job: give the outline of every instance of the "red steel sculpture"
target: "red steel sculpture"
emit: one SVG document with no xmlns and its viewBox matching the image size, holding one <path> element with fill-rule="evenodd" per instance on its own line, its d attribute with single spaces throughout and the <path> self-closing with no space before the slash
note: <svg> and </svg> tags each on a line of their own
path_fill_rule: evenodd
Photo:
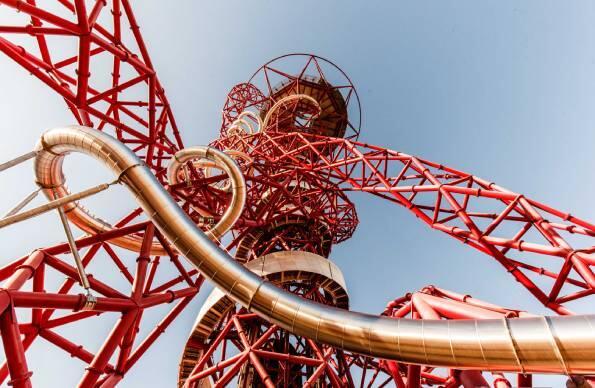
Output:
<svg viewBox="0 0 595 388">
<path fill-rule="evenodd" d="M 347 286 L 339 268 L 328 257 L 334 244 L 350 239 L 358 223 L 355 207 L 349 198 L 349 191 L 365 191 L 400 205 L 424 223 L 495 259 L 542 304 L 558 315 L 574 315 L 568 304 L 595 293 L 594 224 L 472 175 L 434 162 L 358 141 L 361 125 L 359 96 L 349 78 L 335 64 L 315 55 L 295 54 L 280 57 L 263 65 L 247 82 L 233 86 L 224 105 L 219 138 L 209 146 L 230 156 L 241 170 L 245 187 L 245 203 L 238 202 L 235 183 L 224 167 L 209 157 L 209 149 L 185 149 L 165 93 L 158 79 L 129 0 L 59 0 L 38 5 L 35 0 L 0 0 L 5 12 L 18 11 L 14 25 L 0 25 L 0 51 L 62 96 L 78 124 L 108 133 L 135 152 L 195 224 L 248 269 L 282 289 L 327 306 L 349 309 Z M 0 370 L 0 380 L 16 387 L 30 387 L 35 380 L 25 353 L 40 338 L 83 362 L 79 387 L 111 387 L 117 385 L 195 296 L 205 280 L 203 269 L 191 267 L 155 222 L 143 220 L 140 206 L 112 226 L 83 211 L 76 202 L 121 182 L 122 175 L 116 181 L 71 194 L 62 186 L 41 186 L 49 201 L 47 205 L 23 211 L 34 195 L 29 196 L 0 221 L 0 228 L 47 211 L 58 211 L 69 242 L 34 251 L 1 267 L 0 328 L 6 360 Z M 203 306 L 183 350 L 178 379 L 179 386 L 191 387 L 236 385 L 261 387 L 426 386 L 481 386 L 489 384 L 481 369 L 461 362 L 458 366 L 409 364 L 357 352 L 288 330 L 285 326 L 238 303 L 234 296 L 215 288 Z M 496 306 L 467 296 L 430 286 L 389 303 L 382 316 L 418 320 L 521 319 L 531 314 Z M 88 322 L 103 316 L 114 317 L 115 325 L 99 349 L 89 349 L 64 335 L 70 325 Z M 590 377 L 575 375 L 569 356 L 573 352 L 552 333 L 552 347 L 562 366 L 542 371 L 569 374 L 569 385 L 588 386 Z M 138 338 L 145 310 L 169 304 L 170 310 L 145 338 Z M 514 350 L 520 367 L 516 383 L 520 386 L 531 386 L 531 374 L 524 373 L 523 348 Z M 115 273 L 87 274 L 93 260 L 111 260 Z M 38 149 L 0 166 L 0 171 L 35 157 L 37 167 L 45 165 Z M 492 368 L 483 368 L 492 373 L 493 387 L 511 386 L 505 375 Z M 82 229 L 85 235 L 74 239 L 70 223 Z M 115 286 L 114 278 L 123 276 L 128 288 Z M 63 278 L 57 289 L 48 279 Z M 593 330 L 580 339 L 593 341 Z M 133 261 L 125 250 L 136 252 Z"/>
</svg>

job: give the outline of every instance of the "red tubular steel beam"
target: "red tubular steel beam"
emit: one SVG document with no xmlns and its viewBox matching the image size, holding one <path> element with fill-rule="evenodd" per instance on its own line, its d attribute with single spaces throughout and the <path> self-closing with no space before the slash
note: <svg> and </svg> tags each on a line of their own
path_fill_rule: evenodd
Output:
<svg viewBox="0 0 595 388">
<path fill-rule="evenodd" d="M 58 318 L 44 320 L 39 326 L 44 329 L 50 329 L 61 326 L 71 323 L 79 321 L 86 318 L 100 315 L 103 313 L 100 311 L 79 311 L 71 314 L 65 315 Z"/>
<path fill-rule="evenodd" d="M 33 342 L 37 337 L 39 333 L 35 333 L 33 334 L 25 335 L 25 336 L 22 342 L 25 353 L 27 350 Z M 6 359 L 0 368 L 0 384 L 4 382 L 8 376 L 9 374 L 8 365 L 8 361 L 7 363 Z"/>
<path fill-rule="evenodd" d="M 129 283 L 132 284 L 134 280 L 133 276 L 131 274 L 128 269 L 114 251 L 112 247 L 105 243 L 101 245 L 108 254 L 114 263 Z"/>
<path fill-rule="evenodd" d="M 118 135 L 127 132 L 137 139 L 122 139 L 131 142 L 135 141 L 140 144 L 138 151 L 146 147 L 146 159 L 148 165 L 157 167 L 177 146 L 164 136 L 166 127 L 169 120 L 177 145 L 182 145 L 169 104 L 156 76 L 138 25 L 128 1 L 115 1 L 113 7 L 113 34 L 100 25 L 96 24 L 105 2 L 96 0 L 89 14 L 84 0 L 74 0 L 74 4 L 65 0 L 61 3 L 75 13 L 77 21 L 73 38 L 78 41 L 78 55 L 52 65 L 48 50 L 42 49 L 46 41 L 38 41 L 42 54 L 41 59 L 34 56 L 17 47 L 5 46 L 13 50 L 10 54 L 20 55 L 21 64 L 62 94 L 79 122 L 90 125 L 92 116 L 100 118 L 102 127 L 107 123 L 113 124 Z M 145 279 L 148 259 L 141 253 L 131 297 L 142 309 L 179 298 L 185 298 L 182 308 L 196 292 L 203 279 L 192 280 L 191 275 L 180 264 L 175 254 L 169 255 L 183 277 L 191 287 L 156 295 L 143 295 L 143 291 L 152 288 Z M 54 308 L 77 308 L 77 296 L 66 295 L 73 283 L 68 280 L 57 294 L 43 293 L 43 287 L 34 289 L 33 293 L 15 293 L 15 302 L 23 306 L 35 306 L 37 312 L 41 312 L 40 307 L 46 307 L 46 311 L 35 319 L 48 320 Z M 100 53 L 114 56 L 114 66 L 112 87 L 103 91 L 92 88 L 90 71 L 91 57 Z M 147 102 L 139 102 L 138 106 L 148 106 L 148 120 L 118 104 L 118 94 L 146 79 L 148 88 Z M 132 314 L 127 298 L 118 291 L 101 281 L 93 281 L 93 288 L 109 298 L 99 298 L 97 306 L 98 311 L 118 310 L 118 302 L 123 305 L 122 311 L 127 311 L 125 317 Z M 12 4 L 35 18 L 33 22 L 38 34 L 42 25 L 41 21 L 54 23 L 59 28 L 64 28 L 62 20 L 45 11 L 38 9 L 33 2 L 21 7 L 19 2 Z M 134 39 L 140 50 L 140 59 L 121 44 L 121 27 L 122 15 L 120 4 L 130 25 Z M 125 332 L 125 342 L 122 349 L 120 367 L 130 350 L 135 336 L 131 334 L 141 316 L 139 311 L 134 321 Z M 120 84 L 120 62 L 128 62 L 138 74 L 137 78 Z M 48 261 L 52 267 L 73 278 L 72 269 L 53 256 Z M 124 124 L 118 116 L 120 111 L 149 132 L 144 134 Z M 264 381 L 270 380 L 264 367 L 260 365 L 256 354 L 250 354 L 249 358 Z M 100 101 L 110 104 L 106 113 L 88 105 Z M 67 74 L 67 65 L 77 63 L 76 76 Z M 92 366 L 101 366 L 102 351 L 95 356 Z M 107 237 L 103 235 L 92 242 L 104 244 Z M 66 323 L 70 318 L 51 321 L 55 324 Z M 56 247 L 47 254 L 54 255 L 61 253 Z M 85 317 L 87 315 L 74 313 L 72 319 Z M 117 266 L 122 270 L 121 261 L 113 259 Z M 154 274 L 153 267 L 148 278 L 152 281 Z M 108 354 L 110 345 L 106 343 L 105 350 Z M 163 107 L 159 116 L 156 107 Z M 74 94 L 69 88 L 77 89 Z M 43 76 L 45 71 L 51 76 Z M 159 290 L 165 291 L 163 284 Z M 176 284 L 169 281 L 166 285 Z M 85 385 L 85 380 L 80 384 Z"/>
<path fill-rule="evenodd" d="M 482 374 L 481 371 L 461 371 L 459 377 L 463 386 L 466 387 L 485 387 L 490 385 L 488 383 Z"/>
<path fill-rule="evenodd" d="M 78 281 L 79 276 L 77 270 L 73 267 L 52 255 L 48 254 L 46 260 L 47 265 L 52 267 L 72 279 L 76 279 Z M 125 295 L 106 284 L 102 282 L 97 280 L 90 274 L 88 274 L 89 280 L 90 285 L 93 290 L 98 292 L 107 297 L 114 298 L 126 298 Z"/>
<path fill-rule="evenodd" d="M 99 250 L 100 244 L 95 244 L 90 247 L 83 257 L 82 260 L 83 267 L 86 268 L 93 259 Z M 58 290 L 58 293 L 63 294 L 67 294 L 71 289 L 79 280 L 78 275 L 76 278 L 70 277 L 66 278 Z M 54 312 L 54 309 L 45 309 L 42 314 L 42 320 L 46 321 L 50 319 Z"/>
<path fill-rule="evenodd" d="M 23 343 L 22 342 L 15 310 L 11 307 L 0 314 L 0 331 L 5 354 L 11 379 L 9 385 L 18 388 L 27 388 L 32 387 L 30 379 L 32 373 L 28 369 Z"/>
<path fill-rule="evenodd" d="M 93 359 L 94 355 L 90 352 L 79 345 L 66 339 L 60 335 L 50 330 L 42 330 L 38 333 L 42 338 L 53 344 L 66 352 L 72 357 L 77 358 L 86 363 L 90 363 Z"/>
<path fill-rule="evenodd" d="M 249 358 L 251 363 L 257 372 L 261 379 L 264 385 L 268 388 L 275 388 L 275 387 L 269 374 L 266 369 L 262 364 L 258 356 L 255 352 L 249 351 Z"/>
<path fill-rule="evenodd" d="M 37 268 L 33 276 L 33 292 L 41 292 L 45 291 L 44 287 L 45 281 L 45 266 L 42 262 Z M 42 309 L 32 309 L 31 325 L 39 325 L 42 320 Z"/>
<path fill-rule="evenodd" d="M 595 247 L 573 248 L 559 232 L 578 232 L 591 238 L 595 231 L 593 224 L 547 206 L 476 177 L 436 163 L 379 147 L 340 138 L 329 138 L 312 134 L 263 132 L 244 138 L 250 153 L 265 159 L 270 163 L 288 166 L 294 169 L 313 171 L 324 176 L 345 190 L 385 193 L 382 197 L 403 205 L 432 228 L 443 232 L 495 258 L 544 305 L 560 314 L 569 314 L 570 310 L 559 304 L 570 299 L 558 295 L 565 284 L 588 288 L 576 297 L 586 296 L 595 288 L 595 276 L 590 266 L 595 264 Z M 521 255 L 525 252 L 563 258 L 566 264 L 559 273 L 531 266 L 518 259 L 513 260 L 506 255 L 512 249 Z M 492 201 L 494 205 L 504 206 L 504 210 L 491 213 L 477 212 L 473 209 L 475 197 L 481 197 Z M 526 275 L 525 270 L 556 279 L 552 289 L 545 291 Z M 502 229 L 504 224 L 519 225 L 521 231 L 511 238 L 493 236 Z M 535 230 L 543 236 L 546 243 L 525 241 L 521 238 L 530 230 Z M 433 207 L 417 199 L 416 194 L 422 192 L 434 195 Z M 483 228 L 478 220 L 486 216 L 494 219 L 489 226 Z M 585 282 L 569 278 L 570 270 L 576 271 Z M 229 146 L 227 138 L 219 139 L 215 144 L 222 147 Z M 311 166 L 302 161 L 312 157 L 316 162 Z M 417 180 L 417 184 L 402 184 L 407 180 Z M 327 152 L 331 146 L 334 152 Z"/>
<path fill-rule="evenodd" d="M 416 293 L 413 297 L 417 303 L 416 308 L 421 300 L 425 305 L 429 307 L 436 313 L 438 313 L 444 317 L 450 319 L 497 319 L 502 318 L 502 314 L 481 308 L 468 304 L 463 304 L 429 295 Z M 425 315 L 423 319 L 427 319 Z"/>
<path fill-rule="evenodd" d="M 145 230 L 145 232 L 139 256 L 137 260 L 137 270 L 133 285 L 133 289 L 131 297 L 134 301 L 139 302 L 142 297 L 144 287 L 146 279 L 147 269 L 150 258 L 150 252 L 153 240 L 154 232 L 154 228 L 153 224 L 149 224 Z"/>
<path fill-rule="evenodd" d="M 11 377 L 9 385 L 20 388 L 31 387 L 30 377 L 32 374 L 28 369 L 25 353 L 25 347 L 21 339 L 21 335 L 15 310 L 11 302 L 11 293 L 15 290 L 20 289 L 27 280 L 32 277 L 35 271 L 43 262 L 45 255 L 42 251 L 34 251 L 15 271 L 7 280 L 3 286 L 1 304 L 2 313 L 0 315 L 0 329 L 6 360 L 7 369 Z M 7 373 L 3 371 L 0 376 L 3 380 Z"/>
<path fill-rule="evenodd" d="M 251 350 L 258 356 L 262 358 L 289 362 L 292 363 L 311 366 L 318 366 L 323 362 L 320 360 L 301 356 L 297 356 L 289 354 L 277 353 L 269 351 L 257 349 Z"/>
<path fill-rule="evenodd" d="M 188 378 L 185 386 L 191 386 L 192 383 L 214 373 L 225 369 L 226 367 L 235 363 L 237 365 L 237 369 L 242 366 L 242 362 L 248 358 L 248 352 L 244 351 L 233 356 L 213 366 L 203 370 Z M 230 378 L 234 376 L 231 374 Z M 238 372 L 236 370 L 234 374 Z"/>
<path fill-rule="evenodd" d="M 248 340 L 243 326 L 236 315 L 232 319 L 244 348 L 248 353 L 248 357 L 251 363 L 259 375 L 264 385 L 268 388 L 275 388 L 268 373 L 260 361 L 258 357 L 255 353 L 251 351 L 251 345 Z"/>
<path fill-rule="evenodd" d="M 76 24 L 55 14 L 55 9 L 44 10 L 33 2 L 2 0 L 0 4 L 5 4 L 31 17 L 31 25 L 26 27 L 12 26 L 0 26 L 0 33 L 35 36 L 41 56 L 38 58 L 0 36 L 0 50 L 61 95 L 79 123 L 92 126 L 91 116 L 100 119 L 99 127 L 103 128 L 106 122 L 112 125 L 120 140 L 133 140 L 123 138 L 127 134 L 142 142 L 147 149 L 147 164 L 157 170 L 163 168 L 163 163 L 183 144 L 167 99 L 156 75 L 131 7 L 128 3 L 114 0 L 112 6 L 113 24 L 109 28 L 98 23 L 100 15 L 107 2 L 103 0 L 95 1 L 89 13 L 84 2 L 77 0 L 60 0 L 60 4 L 76 15 Z M 50 54 L 51 48 L 44 37 L 51 35 L 60 35 L 75 41 L 78 46 L 78 55 L 53 63 Z M 146 100 L 134 103 L 140 106 L 149 106 L 145 119 L 118 102 L 119 93 L 125 94 L 137 86 L 146 89 Z M 113 57 L 112 74 L 102 71 L 91 77 L 91 58 L 100 53 Z M 121 43 L 128 37 L 122 35 L 122 23 L 130 24 L 133 39 L 138 47 L 139 53 L 132 51 Z M 91 82 L 101 84 L 101 76 L 109 76 L 112 81 L 112 87 L 99 90 L 92 87 Z M 135 73 L 127 80 L 119 78 L 128 72 L 120 71 L 123 64 L 130 66 Z M 118 113 L 121 111 L 135 122 L 130 127 Z M 105 111 L 89 105 L 100 101 L 107 103 Z M 66 67 L 76 62 L 76 69 Z M 124 96 L 130 100 L 136 97 Z"/>
<path fill-rule="evenodd" d="M 420 388 L 421 386 L 421 366 L 417 365 L 408 365 L 407 368 L 407 373 L 406 388 Z"/>
<path fill-rule="evenodd" d="M 42 265 L 45 255 L 43 251 L 34 251 L 15 271 L 7 280 L 3 285 L 2 300 L 2 312 L 0 316 L 0 330 L 6 358 L 7 369 L 11 376 L 11 380 L 9 384 L 15 387 L 31 387 L 30 377 L 32 373 L 28 371 L 25 353 L 25 347 L 21 339 L 21 335 L 16 314 L 13 307 L 10 302 L 12 298 L 10 294 L 15 290 L 20 289 L 28 279 L 32 277 L 37 268 Z M 3 372 L 1 378 L 5 379 L 5 372 Z"/>
<path fill-rule="evenodd" d="M 414 316 L 418 314 L 422 319 L 435 320 L 441 319 L 440 315 L 435 311 L 433 307 L 429 304 L 423 296 L 417 293 L 414 293 L 411 299 L 413 306 L 415 310 Z"/>
<path fill-rule="evenodd" d="M 137 269 L 135 278 L 132 287 L 131 299 L 136 303 L 140 303 L 143 293 L 146 277 L 147 267 L 150 260 L 149 256 L 153 240 L 154 230 L 153 224 L 149 224 L 145 230 L 140 253 L 137 259 Z M 120 345 L 121 349 L 118 357 L 117 368 L 118 372 L 123 373 L 127 361 L 132 349 L 139 327 L 143 312 L 142 310 L 139 310 L 137 317 L 124 336 Z"/>
<path fill-rule="evenodd" d="M 493 387 L 496 388 L 511 388 L 512 386 L 508 380 L 506 378 L 504 374 L 500 373 L 492 373 L 494 379 L 493 380 Z"/>
<path fill-rule="evenodd" d="M 155 295 L 151 295 L 142 299 L 138 305 L 142 308 L 147 308 L 155 306 L 160 304 L 173 302 L 174 300 L 195 295 L 198 290 L 194 287 L 189 287 L 177 290 L 165 292 L 160 294 Z"/>
<path fill-rule="evenodd" d="M 59 17 L 51 13 L 20 0 L 1 0 L 0 4 L 4 4 L 17 10 L 17 11 L 26 13 L 30 15 L 39 19 L 67 30 L 74 34 L 78 34 L 81 32 L 79 26 L 69 21 Z"/>
<path fill-rule="evenodd" d="M 39 35 L 43 36 L 48 35 L 72 35 L 72 33 L 64 29 L 59 28 L 43 27 L 36 27 L 31 25 L 27 25 L 22 27 L 16 26 L 0 26 L 0 33 L 12 33 L 34 35 Z"/>
<path fill-rule="evenodd" d="M 17 268 L 13 274 L 7 279 L 3 285 L 3 290 L 17 290 L 21 288 L 26 281 L 32 277 L 35 271 L 42 263 L 46 255 L 43 251 L 36 250 L 21 264 Z"/>
<path fill-rule="evenodd" d="M 81 238 L 76 241 L 77 248 L 80 249 L 102 242 L 109 242 L 109 240 L 138 232 L 142 230 L 147 226 L 149 221 L 144 222 L 128 226 L 119 227 L 107 232 L 86 237 Z M 45 248 L 44 252 L 51 255 L 57 255 L 69 252 L 69 247 L 68 243 L 64 243 L 49 248 Z"/>
<path fill-rule="evenodd" d="M 81 294 L 77 295 L 51 294 L 53 293 L 37 292 L 13 291 L 10 294 L 15 307 L 54 309 L 58 309 L 79 310 L 84 306 L 85 296 Z M 128 299 L 108 298 L 98 297 L 94 310 L 101 312 L 124 312 L 137 308 L 136 304 Z"/>
<path fill-rule="evenodd" d="M 397 363 L 393 361 L 386 361 L 387 368 L 390 375 L 393 380 L 398 388 L 406 388 L 405 382 L 404 382 L 399 369 L 398 363 Z"/>
<path fill-rule="evenodd" d="M 24 263 L 24 261 L 30 256 L 26 256 L 21 258 L 20 258 L 9 263 L 0 269 L 0 280 L 5 280 L 10 277 L 19 266 Z"/>
<path fill-rule="evenodd" d="M 478 307 L 483 310 L 487 310 L 497 312 L 502 314 L 506 314 L 510 311 L 501 307 L 478 299 L 474 298 L 469 295 L 464 295 L 451 291 L 440 288 L 434 287 L 430 287 L 440 295 L 445 296 L 451 299 L 458 301 L 463 302 L 472 306 Z"/>
<path fill-rule="evenodd" d="M 315 369 L 315 370 L 312 374 L 304 384 L 305 385 L 303 386 L 308 388 L 314 386 L 317 380 L 321 377 L 324 372 L 326 368 L 325 364 L 323 363 Z"/>
<path fill-rule="evenodd" d="M 98 382 L 98 387 L 103 388 L 116 388 L 118 383 L 121 382 L 124 376 L 121 375 L 116 373 L 112 373 L 102 380 Z"/>
<path fill-rule="evenodd" d="M 191 382 L 199 380 L 202 377 L 195 377 L 201 372 L 211 356 L 215 351 L 217 347 L 224 339 L 234 325 L 234 321 L 229 320 L 225 326 L 214 340 L 213 340 L 208 349 L 201 357 L 200 359 L 194 367 L 187 380 L 187 382 Z"/>
<path fill-rule="evenodd" d="M 173 321 L 183 310 L 190 302 L 194 296 L 190 296 L 182 299 L 155 328 L 139 346 L 127 361 L 125 371 L 128 371 L 140 358 L 157 339 L 161 335 L 164 333 L 167 328 Z"/>
<path fill-rule="evenodd" d="M 520 388 L 529 388 L 533 387 L 532 375 L 528 374 L 518 374 L 517 377 L 517 386 Z"/>
<path fill-rule="evenodd" d="M 79 387 L 93 387 L 101 375 L 106 372 L 106 368 L 110 359 L 120 342 L 125 333 L 133 323 L 139 310 L 123 314 L 119 321 L 113 329 L 101 348 L 89 365 L 79 384 Z"/>
</svg>

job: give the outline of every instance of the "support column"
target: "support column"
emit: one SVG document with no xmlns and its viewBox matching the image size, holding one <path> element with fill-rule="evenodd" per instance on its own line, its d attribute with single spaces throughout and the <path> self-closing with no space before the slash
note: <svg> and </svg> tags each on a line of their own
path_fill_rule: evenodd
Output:
<svg viewBox="0 0 595 388">
<path fill-rule="evenodd" d="M 21 336 L 14 308 L 11 306 L 0 315 L 0 330 L 8 367 L 11 379 L 8 384 L 15 388 L 28 388 L 32 387 L 30 377 L 32 374 L 28 369 L 23 345 L 21 340 Z"/>
<path fill-rule="evenodd" d="M 485 387 L 489 387 L 489 384 L 483 376 L 481 371 L 471 370 L 465 370 L 460 372 L 459 377 L 463 387 L 468 388 Z"/>
<path fill-rule="evenodd" d="M 530 374 L 518 374 L 517 377 L 517 384 L 519 388 L 529 388 L 533 387 L 532 380 L 532 375 Z"/>
<path fill-rule="evenodd" d="M 120 343 L 125 333 L 133 323 L 137 315 L 137 311 L 133 310 L 124 314 L 114 328 L 100 350 L 96 355 L 88 367 L 79 384 L 79 387 L 93 387 L 97 381 L 104 372 L 107 365 L 112 355 Z"/>
<path fill-rule="evenodd" d="M 408 365 L 407 368 L 407 382 L 406 387 L 409 388 L 420 388 L 421 386 L 421 366 L 419 365 Z"/>
<path fill-rule="evenodd" d="M 30 377 L 32 374 L 28 369 L 23 342 L 22 341 L 15 310 L 10 300 L 9 290 L 19 290 L 27 280 L 31 278 L 44 259 L 45 253 L 41 251 L 34 251 L 15 271 L 6 281 L 3 285 L 4 291 L 0 300 L 1 307 L 3 311 L 0 316 L 0 332 L 2 339 L 6 358 L 6 362 L 11 379 L 8 384 L 16 388 L 26 388 L 31 387 Z"/>
</svg>

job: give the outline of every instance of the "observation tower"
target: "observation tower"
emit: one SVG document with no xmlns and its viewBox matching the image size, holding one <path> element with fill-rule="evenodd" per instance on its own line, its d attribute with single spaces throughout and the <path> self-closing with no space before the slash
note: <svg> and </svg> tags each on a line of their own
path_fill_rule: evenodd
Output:
<svg viewBox="0 0 595 388">
<path fill-rule="evenodd" d="M 203 304 L 181 350 L 179 371 L 171 380 L 183 387 L 384 387 L 457 386 L 531 387 L 533 374 L 567 375 L 569 387 L 591 387 L 595 373 L 595 315 L 575 315 L 571 305 L 578 300 L 591 300 L 595 291 L 595 224 L 572 213 L 562 211 L 487 180 L 437 162 L 360 141 L 361 112 L 358 94 L 346 74 L 330 61 L 311 54 L 290 54 L 265 63 L 245 82 L 232 87 L 224 104 L 219 137 L 208 145 L 186 146 L 129 0 L 47 2 L 0 0 L 0 61 L 13 62 L 57 93 L 72 114 L 72 125 L 48 130 L 18 157 L 5 155 L 0 172 L 32 162 L 31 190 L 0 219 L 0 230 L 49 212 L 56 214 L 65 242 L 43 247 L 23 246 L 23 256 L 3 259 L 0 274 L 0 331 L 5 359 L 0 368 L 0 382 L 19 388 L 44 386 L 44 377 L 30 355 L 42 351 L 40 341 L 80 367 L 79 387 L 125 387 L 126 377 L 200 291 L 206 280 L 216 286 Z M 430 228 L 492 258 L 553 315 L 539 316 L 510 307 L 503 307 L 433 285 L 420 284 L 418 290 L 405 290 L 377 316 L 350 311 L 348 288 L 338 262 L 329 259 L 333 246 L 351 238 L 358 224 L 357 210 L 349 198 L 351 192 L 365 192 L 396 205 Z M 114 175 L 110 181 L 73 193 L 62 165 L 72 152 L 85 154 Z M 136 203 L 118 219 L 106 219 L 85 206 L 87 199 L 119 184 Z M 98 347 L 94 326 L 99 321 L 112 327 Z M 158 308 L 166 314 L 156 323 L 146 317 Z M 17 14 L 15 23 L 4 23 L 1 12 Z M 46 202 L 35 207 L 31 201 L 42 193 Z M 143 371 L 149 385 L 153 374 L 162 370 Z"/>
<path fill-rule="evenodd" d="M 243 227 L 234 229 L 227 248 L 235 258 L 253 272 L 282 288 L 305 298 L 342 309 L 349 309 L 349 299 L 344 277 L 337 264 L 328 259 L 332 246 L 351 237 L 358 223 L 355 207 L 338 185 L 325 177 L 302 168 L 332 154 L 332 146 L 321 155 L 307 153 L 299 156 L 299 165 L 275 163 L 274 154 L 254 153 L 246 139 L 266 129 L 272 132 L 355 139 L 360 129 L 360 105 L 356 90 L 347 76 L 333 63 L 313 55 L 286 55 L 266 63 L 246 82 L 233 87 L 224 105 L 220 136 L 212 145 L 232 156 L 243 167 L 247 186 L 246 217 L 254 218 Z M 244 387 L 269 387 L 334 386 L 344 384 L 341 377 L 350 372 L 348 362 L 342 349 L 326 346 L 309 338 L 294 335 L 251 313 L 216 288 L 200 310 L 182 357 L 179 386 L 223 386 L 235 379 L 234 384 Z M 254 347 L 253 354 L 245 351 Z"/>
</svg>

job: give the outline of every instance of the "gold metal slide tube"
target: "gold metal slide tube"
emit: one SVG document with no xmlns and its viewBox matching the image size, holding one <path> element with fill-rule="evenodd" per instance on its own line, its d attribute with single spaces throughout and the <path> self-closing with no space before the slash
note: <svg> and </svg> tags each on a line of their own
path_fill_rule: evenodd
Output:
<svg viewBox="0 0 595 388">
<path fill-rule="evenodd" d="M 178 183 L 178 173 L 185 163 L 197 159 L 207 159 L 209 167 L 213 166 L 221 168 L 229 174 L 229 188 L 233 194 L 231 202 L 218 223 L 211 229 L 206 232 L 207 236 L 213 239 L 217 240 L 231 228 L 240 217 L 245 205 L 246 193 L 245 183 L 242 174 L 234 160 L 222 152 L 213 148 L 204 146 L 197 146 L 184 149 L 176 153 L 168 166 L 167 177 L 168 175 L 168 181 L 172 184 Z M 231 178 L 231 174 L 236 174 L 235 178 Z"/>
<path fill-rule="evenodd" d="M 70 194 L 62 169 L 63 158 L 52 160 L 52 165 L 46 164 L 42 167 L 53 171 L 48 175 L 44 175 L 39 181 L 39 174 L 37 183 L 43 190 L 45 194 L 52 202 L 43 206 L 49 210 L 55 208 L 56 204 L 63 205 L 63 209 L 71 222 L 84 231 L 91 234 L 103 233 L 113 229 L 112 225 L 93 214 L 87 209 L 75 201 L 98 192 L 97 188 L 104 189 L 101 185 L 77 194 Z M 206 159 L 206 163 L 217 167 L 229 174 L 231 170 L 235 171 L 239 170 L 234 160 L 227 157 L 223 158 L 219 157 L 220 152 L 208 152 L 212 148 L 199 146 L 186 149 L 177 152 L 168 167 L 168 172 L 177 171 L 185 161 L 196 158 Z M 228 231 L 241 215 L 245 202 L 246 191 L 234 189 L 233 185 L 241 180 L 231 180 L 232 201 L 220 220 L 207 234 L 217 240 Z M 143 237 L 127 235 L 113 239 L 112 243 L 125 249 L 140 252 Z M 151 247 L 151 254 L 158 255 L 168 255 L 160 243 L 154 242 Z M 0 227 L 20 221 L 22 217 L 17 215 L 0 221 Z M 43 149 L 43 137 L 37 148 Z M 38 165 L 37 161 L 41 159 L 37 157 L 35 167 L 37 172 Z M 38 149 L 30 153 L 36 156 Z M 170 173 L 170 183 L 172 183 L 171 176 L 176 174 Z M 142 164 L 141 160 L 137 160 L 136 164 Z M 241 185 L 245 184 L 242 178 Z M 34 209 L 26 214 L 33 213 Z"/>
<path fill-rule="evenodd" d="M 411 363 L 467 369 L 529 373 L 595 374 L 595 315 L 506 319 L 468 320 L 423 320 L 395 319 L 347 311 L 322 305 L 299 297 L 278 288 L 250 271 L 237 262 L 208 238 L 183 211 L 134 153 L 111 136 L 90 128 L 74 126 L 51 130 L 45 133 L 37 146 L 38 154 L 35 161 L 35 171 L 38 181 L 49 187 L 63 184 L 62 162 L 67 152 L 82 152 L 102 162 L 121 178 L 149 217 L 174 246 L 208 278 L 239 303 L 270 321 L 293 333 L 351 351 L 377 357 Z M 239 191 L 243 188 L 241 171 L 237 168 L 228 175 Z M 229 158 L 221 152 L 220 158 Z"/>
</svg>

